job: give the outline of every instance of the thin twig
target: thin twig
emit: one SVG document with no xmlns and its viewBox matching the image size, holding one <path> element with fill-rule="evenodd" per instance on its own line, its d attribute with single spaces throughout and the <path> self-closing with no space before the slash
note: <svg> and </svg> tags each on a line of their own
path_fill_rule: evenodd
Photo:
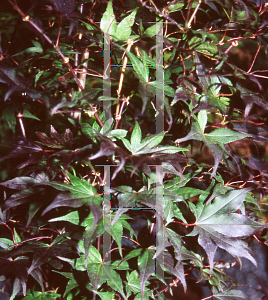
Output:
<svg viewBox="0 0 268 300">
<path fill-rule="evenodd" d="M 23 118 L 23 113 L 19 112 L 17 115 L 17 119 L 18 118 L 21 129 L 22 134 L 23 138 L 27 139 L 26 138 L 26 134 L 25 129 L 22 118 Z"/>
<path fill-rule="evenodd" d="M 173 24 L 177 26 L 180 30 L 184 30 L 183 27 L 178 24 L 175 20 L 171 18 L 166 14 L 165 14 L 158 10 L 160 9 L 156 9 L 145 4 L 142 0 L 138 0 L 139 3 L 146 8 L 160 15 L 160 16 L 164 18 Z"/>
<path fill-rule="evenodd" d="M 60 26 L 57 39 L 55 46 L 58 47 L 60 36 L 62 24 L 62 16 L 60 16 Z"/>
<path fill-rule="evenodd" d="M 179 54 L 182 64 L 183 70 L 183 75 L 186 75 L 186 71 L 184 62 L 182 54 Z"/>
<path fill-rule="evenodd" d="M 268 72 L 268 70 L 256 70 L 254 71 L 249 74 L 253 74 L 259 72 Z"/>
<path fill-rule="evenodd" d="M 16 244 L 14 234 L 11 228 L 6 224 L 4 225 L 8 228 L 12 235 L 12 239 L 14 244 Z"/>
<path fill-rule="evenodd" d="M 246 72 L 249 73 L 250 73 L 252 69 L 256 59 L 261 47 L 262 46 L 258 45 L 258 48 L 255 55 L 251 65 L 248 71 Z"/>
<path fill-rule="evenodd" d="M 268 79 L 268 77 L 266 76 L 254 74 L 251 74 L 252 76 L 261 78 Z"/>
<path fill-rule="evenodd" d="M 86 77 L 87 73 L 86 73 L 88 65 L 89 53 L 88 49 L 86 48 L 84 51 L 84 52 L 82 56 L 81 61 L 85 60 L 84 64 L 83 62 L 82 72 L 78 72 L 80 73 L 79 78 L 81 84 L 83 88 L 84 89 L 85 89 L 86 81 Z M 79 90 L 81 90 L 80 88 Z"/>
</svg>

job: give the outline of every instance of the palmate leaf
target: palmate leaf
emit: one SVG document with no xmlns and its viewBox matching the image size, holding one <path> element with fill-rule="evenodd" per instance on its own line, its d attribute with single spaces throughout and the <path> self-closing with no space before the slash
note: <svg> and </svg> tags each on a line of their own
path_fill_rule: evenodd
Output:
<svg viewBox="0 0 268 300">
<path fill-rule="evenodd" d="M 94 290 L 97 290 L 103 283 L 107 281 L 110 287 L 117 291 L 122 295 L 124 299 L 127 299 L 124 293 L 122 281 L 118 273 L 112 269 L 111 269 L 109 264 L 103 262 L 100 254 L 98 250 L 93 246 L 91 246 L 89 250 L 88 263 L 87 273 L 93 286 Z"/>
<path fill-rule="evenodd" d="M 200 116 L 198 120 L 193 123 L 190 132 L 183 138 L 177 139 L 174 143 L 180 143 L 189 140 L 196 140 L 204 142 L 211 152 L 214 158 L 214 166 L 213 171 L 211 177 L 215 175 L 217 169 L 220 161 L 222 158 L 224 153 L 228 155 L 228 153 L 226 152 L 224 144 L 239 140 L 249 136 L 245 134 L 223 128 L 217 129 L 207 134 L 203 132 L 204 125 L 202 125 L 203 121 Z M 197 119 L 194 117 L 195 121 Z"/>
<path fill-rule="evenodd" d="M 85 180 L 82 180 L 72 175 L 67 172 L 71 182 L 71 185 L 62 184 L 64 189 L 68 188 L 68 192 L 60 193 L 47 208 L 43 211 L 43 215 L 52 209 L 57 207 L 66 206 L 75 208 L 80 207 L 85 204 L 87 204 L 91 207 L 94 217 L 97 221 L 101 215 L 100 210 L 101 212 L 101 207 L 102 199 L 97 193 L 95 188 Z"/>
<path fill-rule="evenodd" d="M 140 281 L 138 272 L 135 270 L 128 274 L 127 275 L 127 288 L 126 286 L 127 292 L 127 296 L 130 297 L 132 292 L 136 294 L 136 293 L 140 292 Z"/>
<path fill-rule="evenodd" d="M 142 140 L 142 131 L 137 121 L 131 135 L 130 143 L 127 139 L 123 138 L 121 139 L 127 149 L 131 152 L 133 156 L 136 155 L 155 153 L 166 153 L 170 154 L 175 153 L 182 151 L 188 151 L 188 149 L 184 148 L 179 148 L 175 146 L 168 145 L 164 146 L 158 146 L 162 141 L 165 135 L 164 131 L 157 134 L 151 135 L 147 137 Z"/>
<path fill-rule="evenodd" d="M 202 130 L 197 122 L 194 122 L 191 130 L 188 134 L 188 135 L 183 138 L 178 139 L 174 142 L 176 143 L 180 143 L 189 140 L 196 140 L 204 142 L 206 145 L 210 150 L 214 158 L 214 166 L 213 171 L 211 175 L 213 177 L 215 174 L 224 151 L 223 145 L 217 144 L 209 141 L 205 136 L 202 131 Z"/>
<path fill-rule="evenodd" d="M 194 212 L 196 216 L 195 228 L 191 235 L 199 234 L 198 242 L 203 247 L 207 254 L 209 260 L 211 273 L 213 269 L 213 262 L 217 247 L 219 247 L 225 250 L 235 257 L 244 257 L 251 261 L 256 266 L 256 262 L 249 250 L 245 242 L 240 239 L 250 235 L 256 231 L 265 227 L 265 225 L 256 222 L 252 220 L 247 216 L 235 213 L 241 206 L 244 201 L 249 189 L 241 189 L 239 190 L 233 190 L 223 195 L 216 197 L 213 202 L 207 205 L 200 204 L 198 208 Z"/>
<path fill-rule="evenodd" d="M 203 96 L 202 101 L 206 101 L 210 104 L 215 105 L 221 111 L 225 112 L 228 106 L 227 104 L 229 99 L 225 97 L 220 96 L 220 92 L 223 85 L 224 86 L 232 87 L 232 82 L 227 78 L 226 77 L 217 75 L 213 76 L 208 76 L 208 74 L 207 70 L 203 64 L 201 62 L 199 58 L 199 56 L 196 51 L 194 57 L 193 55 L 194 60 L 196 63 L 196 73 L 198 77 L 203 90 Z M 208 51 L 204 49 L 203 48 L 204 53 Z M 212 50 L 211 46 L 209 50 Z M 212 53 L 210 54 L 213 54 L 213 50 Z"/>
<path fill-rule="evenodd" d="M 32 156 L 36 156 L 34 155 L 41 153 L 39 152 L 43 152 L 43 150 L 40 146 L 35 143 L 30 141 L 21 140 L 17 142 L 9 144 L 10 146 L 15 147 L 16 147 L 13 151 L 8 154 L 0 159 L 0 161 L 11 158 L 18 158 L 23 157 L 27 155 L 32 154 Z"/>
<path fill-rule="evenodd" d="M 17 281 L 15 280 L 13 288 L 14 297 L 12 297 L 13 300 L 15 296 L 19 291 L 22 285 L 23 289 L 23 293 L 26 294 L 26 283 L 28 279 L 27 267 L 29 266 L 29 259 L 26 257 L 20 256 L 22 257 L 18 257 L 13 260 L 6 259 L 0 257 L 0 276 L 3 275 L 7 277 L 11 275 L 16 277 Z M 16 285 L 19 285 L 19 290 L 16 289 Z"/>
<path fill-rule="evenodd" d="M 136 192 L 129 186 L 120 186 L 116 188 L 116 190 L 121 193 L 118 196 L 119 204 L 119 208 L 117 209 L 114 217 L 111 224 L 113 226 L 118 220 L 122 214 L 128 211 L 131 207 L 135 207 L 137 203 L 143 199 L 145 199 L 144 198 L 142 194 L 143 189 L 137 192 Z"/>
<path fill-rule="evenodd" d="M 29 269 L 28 270 L 28 274 L 31 274 L 32 271 L 37 268 L 46 263 L 47 263 L 50 258 L 54 258 L 58 259 L 59 257 L 70 258 L 76 258 L 77 256 L 75 252 L 69 247 L 67 238 L 69 234 L 70 233 L 63 233 L 55 238 L 50 245 L 43 243 L 39 243 L 38 245 L 30 243 L 23 248 L 24 251 L 33 251 L 34 253 L 32 263 Z"/>
</svg>

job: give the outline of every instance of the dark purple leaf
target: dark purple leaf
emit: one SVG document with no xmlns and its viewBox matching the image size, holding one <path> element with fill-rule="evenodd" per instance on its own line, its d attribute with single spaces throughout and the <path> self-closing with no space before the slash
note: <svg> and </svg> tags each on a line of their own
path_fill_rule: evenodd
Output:
<svg viewBox="0 0 268 300">
<path fill-rule="evenodd" d="M 31 196 L 36 196 L 42 192 L 43 190 L 43 188 L 39 188 L 35 189 L 26 189 L 14 194 L 9 198 L 6 201 L 3 207 L 3 210 L 6 210 L 17 206 L 27 202 L 30 201 L 31 197 L 30 199 Z"/>
<path fill-rule="evenodd" d="M 66 144 L 68 147 L 72 147 L 71 146 L 73 143 L 73 134 L 72 132 L 68 127 L 65 132 L 64 138 L 66 142 Z"/>
<path fill-rule="evenodd" d="M 17 158 L 22 157 L 25 155 L 32 154 L 36 154 L 39 152 L 43 152 L 43 150 L 40 146 L 33 142 L 22 140 L 21 140 L 16 143 L 9 144 L 11 145 L 9 146 L 16 147 L 12 152 L 0 159 L 0 161 L 11 158 Z"/>
<path fill-rule="evenodd" d="M 100 157 L 113 155 L 115 153 L 116 145 L 112 142 L 102 141 L 100 146 L 100 150 L 96 153 L 88 158 L 91 160 L 92 160 L 96 159 Z"/>
<path fill-rule="evenodd" d="M 10 88 L 6 94 L 4 100 L 7 100 L 10 95 L 16 90 L 26 90 L 26 88 L 21 78 L 18 77 L 16 73 L 16 69 L 1 65 L 0 68 L 0 82 L 4 83 L 9 85 Z"/>
<path fill-rule="evenodd" d="M 268 163 L 267 161 L 263 161 L 255 159 L 251 157 L 249 157 L 248 160 L 245 165 L 251 168 L 252 169 L 257 170 L 261 172 L 268 172 Z"/>
<path fill-rule="evenodd" d="M 63 148 L 63 145 L 59 144 L 58 141 L 53 140 L 46 135 L 45 133 L 39 132 L 38 131 L 36 132 L 35 133 L 41 141 L 42 143 L 40 144 L 47 146 L 47 147 L 56 148 Z"/>
<path fill-rule="evenodd" d="M 56 140 L 59 144 L 63 146 L 65 145 L 65 141 L 63 137 L 56 131 L 52 125 L 50 127 L 50 135 L 52 139 Z"/>
<path fill-rule="evenodd" d="M 41 179 L 38 179 L 38 176 L 37 179 L 30 177 L 16 177 L 16 178 L 0 183 L 0 185 L 4 186 L 11 189 L 15 189 L 22 190 L 27 189 L 31 187 L 36 184 L 41 184 L 45 182 Z"/>
<path fill-rule="evenodd" d="M 50 0 L 54 5 L 55 9 L 64 15 L 65 15 L 69 14 L 73 12 L 75 7 L 75 0 Z"/>
<path fill-rule="evenodd" d="M 39 284 L 41 286 L 43 293 L 44 291 L 44 279 L 42 274 L 40 270 L 41 269 L 37 269 L 37 268 L 33 270 L 32 270 L 30 274 Z"/>
<path fill-rule="evenodd" d="M 184 292 L 186 292 L 187 288 L 184 272 L 184 270 L 182 262 L 179 262 L 175 263 L 175 262 L 171 255 L 167 252 L 165 252 L 164 255 L 164 260 L 162 257 L 161 260 L 159 255 L 158 260 L 158 262 L 161 264 L 181 281 L 182 284 L 184 289 Z"/>
<path fill-rule="evenodd" d="M 9 275 L 16 277 L 22 282 L 27 282 L 28 277 L 27 268 L 29 265 L 29 260 L 30 259 L 26 258 L 19 257 L 14 260 L 5 259 L 0 257 L 0 275 L 11 276 Z"/>
<path fill-rule="evenodd" d="M 77 258 L 78 256 L 70 247 L 67 240 L 66 239 L 67 234 L 66 233 L 57 237 L 50 245 L 44 244 L 38 250 L 34 251 L 34 254 L 31 266 L 28 270 L 28 274 L 29 274 L 35 269 L 39 267 L 48 262 L 49 259 L 52 258 L 57 259 L 58 256 L 62 257 L 71 258 Z"/>
<path fill-rule="evenodd" d="M 266 134 L 268 133 L 268 129 L 266 125 L 263 124 L 263 125 L 246 122 L 231 122 L 228 124 L 232 125 L 229 127 L 233 127 L 233 129 L 241 133 L 249 134 L 251 135 L 250 139 L 257 142 L 268 142 L 268 137 L 261 135 L 262 134 Z"/>
</svg>

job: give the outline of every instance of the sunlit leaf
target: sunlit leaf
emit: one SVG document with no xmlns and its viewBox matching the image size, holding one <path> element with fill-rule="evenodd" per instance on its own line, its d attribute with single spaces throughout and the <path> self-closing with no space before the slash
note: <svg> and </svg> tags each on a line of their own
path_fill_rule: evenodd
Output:
<svg viewBox="0 0 268 300">
<path fill-rule="evenodd" d="M 138 8 L 135 8 L 130 15 L 126 17 L 118 24 L 116 32 L 114 35 L 117 40 L 119 41 L 123 40 L 125 41 L 130 37 L 131 33 L 131 27 L 133 26 L 135 19 L 136 13 Z M 112 32 L 111 35 L 113 35 Z"/>
<path fill-rule="evenodd" d="M 216 129 L 215 130 L 205 135 L 214 141 L 225 144 L 239 140 L 249 136 L 249 135 L 244 134 L 239 132 L 233 131 L 229 129 L 222 128 Z"/>
<path fill-rule="evenodd" d="M 130 141 L 131 145 L 131 148 L 135 151 L 140 145 L 142 137 L 142 134 L 141 129 L 137 121 L 135 125 L 135 126 L 132 132 Z"/>
<path fill-rule="evenodd" d="M 108 33 L 111 35 L 115 35 L 117 26 L 116 23 L 115 15 L 114 14 L 112 5 L 112 1 L 109 1 L 107 5 L 106 11 L 104 13 L 101 20 L 100 27 L 104 33 Z"/>
</svg>

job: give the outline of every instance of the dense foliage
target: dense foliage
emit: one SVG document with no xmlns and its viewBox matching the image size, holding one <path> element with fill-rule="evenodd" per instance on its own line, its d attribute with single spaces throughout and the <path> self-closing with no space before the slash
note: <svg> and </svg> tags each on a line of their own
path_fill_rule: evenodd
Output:
<svg viewBox="0 0 268 300">
<path fill-rule="evenodd" d="M 267 156 L 268 110 L 267 93 L 268 7 L 263 1 L 229 0 L 218 1 L 202 0 L 160 1 L 30 0 L 2 0 L 0 6 L 1 15 L 0 56 L 1 140 L 0 181 L 0 273 L 1 299 L 171 299 L 174 292 L 176 299 L 195 299 L 191 293 L 192 284 L 200 299 L 247 299 L 247 295 L 226 275 L 227 261 L 214 259 L 219 247 L 231 255 L 238 264 L 243 257 L 256 266 L 255 256 L 249 248 L 253 237 L 265 245 L 267 237 L 266 221 L 268 200 L 267 196 L 268 170 Z M 108 50 L 110 65 L 105 61 Z"/>
</svg>

